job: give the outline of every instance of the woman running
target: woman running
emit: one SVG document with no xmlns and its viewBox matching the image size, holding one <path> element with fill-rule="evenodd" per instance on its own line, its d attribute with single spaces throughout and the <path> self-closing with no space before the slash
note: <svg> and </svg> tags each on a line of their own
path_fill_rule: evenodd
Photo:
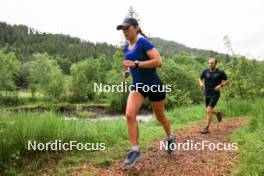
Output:
<svg viewBox="0 0 264 176">
<path fill-rule="evenodd" d="M 128 43 L 124 46 L 123 51 L 125 54 L 125 59 L 121 64 L 128 69 L 123 75 L 125 78 L 129 76 L 129 72 L 132 74 L 133 84 L 132 82 L 133 91 L 130 91 L 127 101 L 126 112 L 126 118 L 128 133 L 132 147 L 132 149 L 129 153 L 127 158 L 124 162 L 124 166 L 127 167 L 133 166 L 142 156 L 138 143 L 138 138 L 139 134 L 138 125 L 136 118 L 138 112 L 143 104 L 146 97 L 148 97 L 151 102 L 151 104 L 157 118 L 162 125 L 165 131 L 167 136 L 166 141 L 169 146 L 173 143 L 175 143 L 175 136 L 171 133 L 170 123 L 164 112 L 164 100 L 166 96 L 165 90 L 162 88 L 163 84 L 156 72 L 156 67 L 161 67 L 161 59 L 159 54 L 150 40 L 142 33 L 141 29 L 138 24 L 137 20 L 133 18 L 124 18 L 123 23 L 117 26 L 117 30 L 123 30 L 123 33 Z M 172 153 L 172 150 L 168 147 L 167 151 L 168 155 Z"/>
</svg>

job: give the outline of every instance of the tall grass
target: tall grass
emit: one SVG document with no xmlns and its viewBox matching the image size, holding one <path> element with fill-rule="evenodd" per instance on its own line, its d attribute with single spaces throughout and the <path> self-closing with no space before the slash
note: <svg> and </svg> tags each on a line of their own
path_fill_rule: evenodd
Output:
<svg viewBox="0 0 264 176">
<path fill-rule="evenodd" d="M 237 131 L 233 138 L 235 138 L 233 140 L 237 142 L 240 146 L 241 150 L 240 151 L 240 160 L 234 170 L 234 175 L 245 176 L 263 176 L 264 174 L 264 101 L 258 101 L 253 104 L 253 109 L 250 113 L 250 122 L 245 126 Z"/>
<path fill-rule="evenodd" d="M 79 120 L 73 121 L 65 120 L 60 116 L 50 112 L 41 114 L 37 113 L 28 113 L 12 115 L 11 117 L 1 117 L 0 120 L 0 163 L 2 168 L 8 167 L 18 161 L 26 154 L 32 152 L 37 153 L 42 151 L 28 151 L 27 149 L 28 141 L 30 140 L 45 143 L 52 141 L 53 142 L 56 140 L 61 140 L 62 143 L 72 141 L 77 141 L 83 143 L 98 143 L 103 142 L 109 145 L 114 145 L 119 140 L 127 140 L 126 127 L 123 121 L 117 120 L 114 122 L 106 123 L 108 122 L 100 122 L 90 123 L 84 120 Z"/>
<path fill-rule="evenodd" d="M 91 122 L 83 119 L 75 120 L 66 120 L 60 115 L 50 112 L 46 112 L 44 113 L 24 113 L 9 115 L 0 115 L 0 167 L 3 169 L 15 168 L 28 154 L 32 154 L 36 156 L 43 154 L 45 151 L 29 151 L 27 149 L 28 141 L 31 140 L 43 143 L 52 142 L 59 139 L 63 143 L 71 141 L 76 141 L 82 143 L 106 143 L 106 151 L 98 152 L 85 151 L 80 154 L 83 155 L 90 161 L 100 164 L 109 164 L 113 158 L 124 156 L 130 148 L 125 119 L 121 119 L 108 122 L 110 121 L 101 121 Z M 167 115 L 171 122 L 173 129 L 184 127 L 189 124 L 200 122 L 205 120 L 205 109 L 204 105 L 198 105 L 196 106 L 182 107 L 174 109 L 168 112 Z M 231 102 L 219 102 L 218 109 L 225 112 L 225 116 L 230 117 L 239 116 L 247 114 L 251 114 L 256 110 L 260 110 L 262 106 L 258 106 L 259 102 L 251 103 L 244 101 L 234 100 Z M 165 136 L 165 133 L 161 126 L 157 120 L 152 121 L 144 124 L 140 124 L 140 144 L 143 150 L 147 149 L 152 146 L 151 142 L 154 140 Z M 251 127 L 247 128 L 253 136 L 244 136 L 241 140 L 240 142 L 246 145 L 248 140 L 243 140 L 243 139 L 250 138 L 254 139 L 254 135 L 260 139 L 259 133 L 263 130 L 263 126 L 257 118 L 252 118 Z M 254 151 L 259 148 L 250 146 L 248 150 Z M 53 151 L 46 151 L 47 153 L 51 153 Z M 258 118 L 263 118 L 263 116 L 258 116 Z M 258 147 L 263 149 L 263 145 Z M 252 123 L 256 123 L 258 125 L 253 125 Z M 63 153 L 67 155 L 67 151 Z M 240 133 L 244 135 L 245 133 Z"/>
<path fill-rule="evenodd" d="M 50 112 L 46 112 L 42 113 L 22 113 L 4 116 L 0 116 L 0 166 L 5 169 L 13 167 L 29 154 L 39 155 L 46 152 L 44 151 L 27 151 L 28 141 L 37 141 L 37 143 L 44 143 L 53 142 L 60 139 L 62 144 L 71 141 L 77 141 L 81 143 L 106 143 L 107 150 L 101 155 L 94 152 L 88 152 L 88 155 L 91 161 L 95 161 L 97 163 L 104 163 L 116 157 L 126 154 L 130 148 L 125 119 L 121 119 L 108 122 L 110 121 L 101 121 L 91 122 L 83 119 L 75 120 L 66 120 L 60 115 Z M 204 117 L 203 113 L 202 106 L 192 106 L 194 107 L 180 108 L 176 110 L 168 112 L 168 116 L 174 127 L 179 127 L 190 122 L 195 122 Z M 150 147 L 150 142 L 163 136 L 166 134 L 157 120 L 154 120 L 145 124 L 140 124 L 140 143 L 143 150 Z"/>
</svg>

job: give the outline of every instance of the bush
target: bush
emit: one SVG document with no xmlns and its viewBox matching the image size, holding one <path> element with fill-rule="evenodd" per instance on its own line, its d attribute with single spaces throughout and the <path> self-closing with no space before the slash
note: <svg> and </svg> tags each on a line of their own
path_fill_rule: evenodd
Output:
<svg viewBox="0 0 264 176">
<path fill-rule="evenodd" d="M 1 105 L 10 106 L 16 106 L 22 103 L 22 102 L 19 98 L 17 92 L 8 92 L 4 93 L 0 93 L 0 103 Z"/>
</svg>

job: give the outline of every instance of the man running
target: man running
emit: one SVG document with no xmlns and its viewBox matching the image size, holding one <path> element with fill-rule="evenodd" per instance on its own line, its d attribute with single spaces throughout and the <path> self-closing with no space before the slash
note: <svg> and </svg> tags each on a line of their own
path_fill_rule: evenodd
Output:
<svg viewBox="0 0 264 176">
<path fill-rule="evenodd" d="M 216 67 L 217 65 L 217 60 L 216 58 L 213 58 L 209 59 L 209 68 L 204 70 L 200 76 L 199 82 L 200 86 L 201 89 L 204 90 L 205 96 L 205 100 L 207 111 L 207 125 L 201 128 L 201 134 L 205 134 L 209 132 L 209 127 L 211 123 L 212 119 L 212 115 L 215 114 L 217 117 L 218 122 L 222 122 L 223 113 L 221 112 L 217 112 L 214 108 L 216 105 L 220 97 L 220 92 L 223 87 L 229 83 L 229 81 L 224 71 L 221 70 Z"/>
</svg>

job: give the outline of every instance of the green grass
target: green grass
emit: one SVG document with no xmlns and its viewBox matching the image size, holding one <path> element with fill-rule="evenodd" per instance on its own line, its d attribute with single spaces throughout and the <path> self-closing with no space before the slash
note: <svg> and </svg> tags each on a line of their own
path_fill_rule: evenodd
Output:
<svg viewBox="0 0 264 176">
<path fill-rule="evenodd" d="M 239 144 L 240 148 L 240 159 L 233 171 L 233 175 L 244 176 L 263 176 L 264 174 L 264 101 L 257 101 L 256 103 L 252 105 L 254 110 L 250 112 L 250 122 L 242 128 L 238 129 L 236 133 L 233 137 L 233 140 Z"/>
<path fill-rule="evenodd" d="M 53 171 L 44 170 L 48 172 L 56 172 L 63 175 L 67 170 L 67 165 L 76 164 L 82 162 L 90 162 L 99 165 L 106 166 L 111 164 L 112 160 L 117 158 L 124 157 L 130 149 L 130 147 L 125 120 L 123 119 L 112 121 L 102 121 L 90 122 L 84 119 L 74 120 L 65 120 L 61 115 L 49 112 L 43 113 L 24 113 L 9 115 L 0 115 L 0 162 L 1 166 L 8 174 L 17 173 L 26 173 L 26 175 L 34 175 L 34 173 L 39 172 L 44 165 Z M 64 151 L 59 152 L 49 151 L 27 151 L 27 144 L 28 140 L 46 143 L 52 141 L 57 139 L 63 142 L 76 141 L 83 143 L 106 143 L 106 151 L 74 151 L 70 152 Z M 197 122 L 202 123 L 205 119 L 205 109 L 204 105 L 193 106 L 176 108 L 168 112 L 167 115 L 171 122 L 173 129 L 185 128 Z M 148 123 L 140 124 L 140 136 L 139 141 L 143 152 L 153 147 L 153 142 L 164 137 L 165 133 L 163 129 L 156 119 Z M 257 105 L 260 101 L 254 103 L 238 100 L 234 100 L 228 103 L 224 102 L 219 102 L 218 110 L 219 109 L 225 112 L 225 116 L 230 117 L 239 116 L 247 114 L 251 114 L 253 110 L 261 108 Z M 246 146 L 247 141 L 239 142 Z M 246 137 L 254 139 L 255 135 Z M 250 147 L 252 151 L 259 148 Z M 263 130 L 261 124 L 259 128 Z M 245 151 L 250 150 L 245 147 Z M 256 124 L 260 123 L 257 120 Z"/>
<path fill-rule="evenodd" d="M 39 156 L 39 160 L 45 160 L 45 155 L 53 152 L 33 151 L 27 151 L 27 144 L 28 140 L 38 141 L 44 143 L 51 141 L 60 140 L 63 142 L 67 142 L 72 140 L 84 143 L 90 142 L 91 143 L 102 142 L 106 143 L 106 151 L 92 151 L 94 152 L 84 151 L 70 153 L 64 152 L 62 157 L 58 163 L 59 167 L 63 168 L 65 164 L 87 161 L 100 165 L 109 165 L 113 159 L 125 156 L 130 149 L 129 140 L 128 138 L 126 124 L 124 119 L 117 120 L 109 122 L 103 121 L 89 122 L 83 119 L 72 121 L 63 119 L 60 115 L 50 112 L 43 113 L 22 113 L 0 118 L 1 133 L 0 140 L 0 158 L 1 166 L 5 168 L 11 168 L 18 165 L 30 155 Z M 168 112 L 168 116 L 172 123 L 173 127 L 179 128 L 195 122 L 204 117 L 202 107 L 200 106 L 193 106 L 195 107 L 181 108 L 176 111 Z M 155 120 L 145 124 L 140 124 L 140 143 L 143 151 L 147 150 L 152 147 L 153 140 L 161 138 L 165 136 L 164 130 L 156 120 Z M 39 166 L 34 163 L 32 165 L 36 165 L 34 170 L 38 170 Z M 197 109 L 201 113 L 197 115 Z"/>
</svg>

